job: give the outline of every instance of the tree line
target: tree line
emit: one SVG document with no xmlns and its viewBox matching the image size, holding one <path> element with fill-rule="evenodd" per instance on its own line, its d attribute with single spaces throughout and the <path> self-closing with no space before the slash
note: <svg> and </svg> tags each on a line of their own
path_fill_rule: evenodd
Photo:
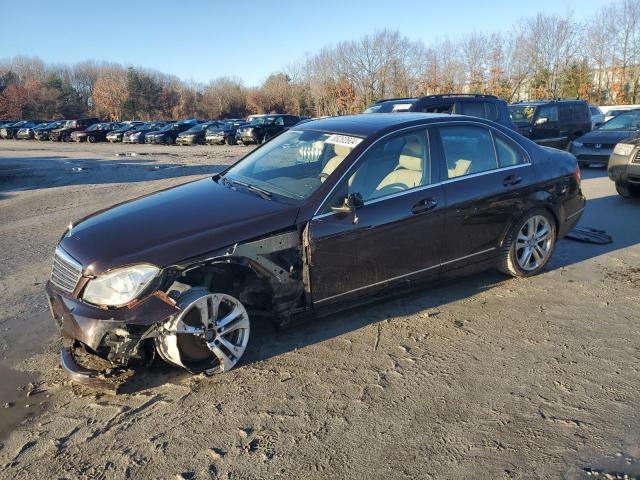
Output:
<svg viewBox="0 0 640 480">
<path fill-rule="evenodd" d="M 358 39 L 328 46 L 272 74 L 259 86 L 247 88 L 239 78 L 222 77 L 205 84 L 184 81 L 174 76 L 148 69 L 94 61 L 87 61 L 72 65 L 50 65 L 37 58 L 21 57 L 0 61 L 0 118 L 69 118 L 91 115 L 114 120 L 242 117 L 251 113 L 287 112 L 295 114 L 317 116 L 356 113 L 378 99 L 455 92 L 492 93 L 510 102 L 521 100 L 580 97 L 598 105 L 640 103 L 640 0 L 611 0 L 581 23 L 570 14 L 539 14 L 519 21 L 506 33 L 470 33 L 454 40 L 446 39 L 428 45 L 405 37 L 398 31 L 382 30 Z"/>
</svg>

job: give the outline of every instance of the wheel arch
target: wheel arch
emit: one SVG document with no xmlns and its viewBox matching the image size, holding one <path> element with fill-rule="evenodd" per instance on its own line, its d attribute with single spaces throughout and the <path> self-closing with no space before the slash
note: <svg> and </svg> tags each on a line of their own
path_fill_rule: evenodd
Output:
<svg viewBox="0 0 640 480">
<path fill-rule="evenodd" d="M 543 209 L 549 212 L 553 220 L 557 233 L 560 227 L 559 216 L 551 201 L 551 195 L 545 191 L 538 191 L 532 195 L 527 208 L 519 215 L 512 218 L 502 233 L 500 238 L 499 247 L 503 247 L 509 233 L 515 224 L 518 221 L 532 211 L 538 209 Z"/>
</svg>

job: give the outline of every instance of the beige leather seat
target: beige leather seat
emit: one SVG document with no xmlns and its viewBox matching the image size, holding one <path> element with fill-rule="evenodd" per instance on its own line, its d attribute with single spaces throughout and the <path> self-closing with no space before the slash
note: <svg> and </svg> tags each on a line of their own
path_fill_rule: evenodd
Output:
<svg viewBox="0 0 640 480">
<path fill-rule="evenodd" d="M 329 175 L 338 167 L 345 158 L 351 151 L 350 147 L 339 145 L 333 145 L 334 156 L 329 159 L 323 168 L 319 176 L 321 182 L 324 182 Z"/>
<path fill-rule="evenodd" d="M 464 159 L 457 159 L 452 165 L 448 165 L 448 178 L 452 178 L 459 177 L 465 175 L 469 173 L 472 161 Z"/>
<path fill-rule="evenodd" d="M 423 183 L 423 169 L 425 145 L 416 137 L 411 139 L 403 148 L 399 157 L 397 167 L 390 173 L 384 177 L 377 187 L 373 196 L 377 197 L 413 188 Z"/>
</svg>

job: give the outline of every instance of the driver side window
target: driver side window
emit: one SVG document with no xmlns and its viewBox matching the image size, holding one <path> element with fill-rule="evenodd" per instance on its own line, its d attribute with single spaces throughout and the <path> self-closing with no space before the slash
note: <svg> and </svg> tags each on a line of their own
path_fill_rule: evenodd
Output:
<svg viewBox="0 0 640 480">
<path fill-rule="evenodd" d="M 366 153 L 359 166 L 348 180 L 348 193 L 359 193 L 365 202 L 371 200 L 413 189 L 431 183 L 431 165 L 426 131 L 420 130 L 396 136 L 380 142 Z"/>
</svg>

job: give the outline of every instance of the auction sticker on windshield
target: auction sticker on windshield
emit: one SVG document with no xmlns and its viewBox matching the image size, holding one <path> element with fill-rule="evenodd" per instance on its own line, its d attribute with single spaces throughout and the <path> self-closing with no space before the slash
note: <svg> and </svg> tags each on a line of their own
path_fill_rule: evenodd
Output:
<svg viewBox="0 0 640 480">
<path fill-rule="evenodd" d="M 331 144 L 344 146 L 353 148 L 357 146 L 362 140 L 361 138 L 343 135 L 334 134 L 329 136 L 325 141 L 326 144 Z"/>
</svg>

